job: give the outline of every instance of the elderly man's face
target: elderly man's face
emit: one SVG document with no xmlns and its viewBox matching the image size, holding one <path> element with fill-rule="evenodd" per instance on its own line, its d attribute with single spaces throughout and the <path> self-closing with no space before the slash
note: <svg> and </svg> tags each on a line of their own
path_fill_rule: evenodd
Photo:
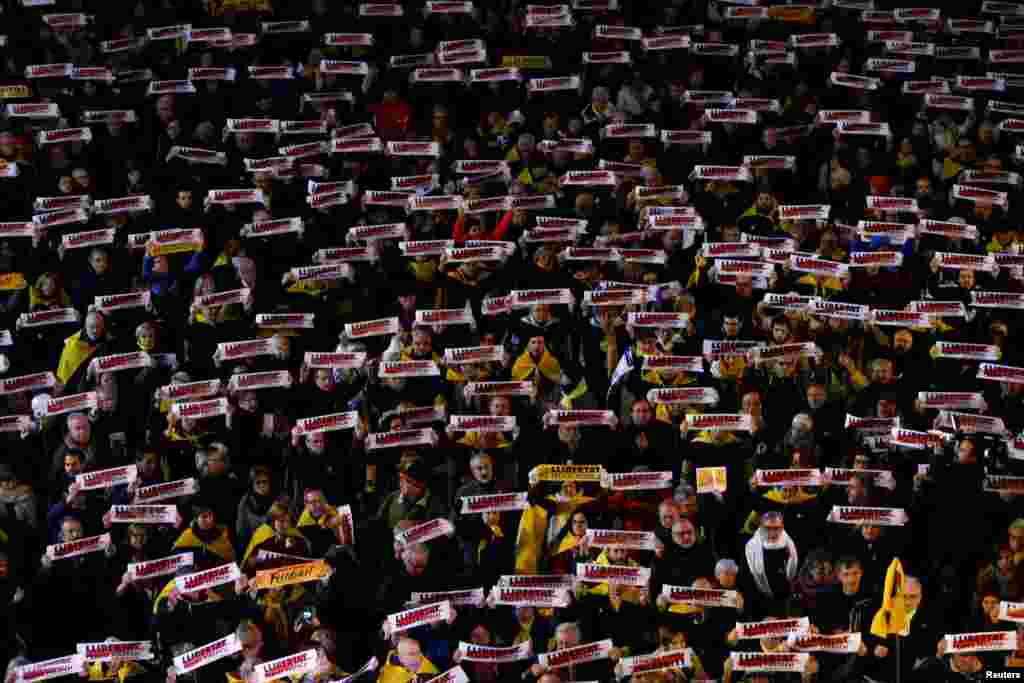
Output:
<svg viewBox="0 0 1024 683">
<path fill-rule="evenodd" d="M 257 270 L 255 262 L 248 258 L 242 258 L 238 264 L 237 271 L 239 277 L 245 287 L 255 287 L 257 279 Z"/>
<path fill-rule="evenodd" d="M 85 323 L 85 329 L 87 336 L 91 339 L 98 339 L 104 335 L 105 329 L 105 319 L 100 315 L 93 314 L 87 316 Z"/>
<path fill-rule="evenodd" d="M 99 275 L 105 274 L 109 268 L 109 257 L 105 252 L 97 251 L 90 255 L 89 263 L 95 273 Z"/>
<path fill-rule="evenodd" d="M 485 484 L 493 481 L 493 460 L 488 456 L 475 457 L 471 462 L 471 471 L 474 478 L 477 482 Z"/>
<path fill-rule="evenodd" d="M 696 531 L 692 523 L 684 519 L 676 522 L 672 528 L 672 538 L 674 543 L 684 548 L 691 548 L 696 542 Z"/>
<path fill-rule="evenodd" d="M 557 649 L 563 649 L 576 646 L 578 643 L 578 633 L 576 629 L 568 629 L 564 628 L 557 631 L 556 635 Z"/>
<path fill-rule="evenodd" d="M 91 437 L 91 426 L 88 419 L 82 415 L 77 415 L 68 420 L 68 430 L 71 441 L 82 446 L 87 445 Z"/>
<path fill-rule="evenodd" d="M 83 531 L 81 523 L 76 520 L 66 520 L 62 523 L 61 530 L 61 537 L 63 542 L 72 542 L 80 539 L 83 535 Z"/>
<path fill-rule="evenodd" d="M 413 336 L 413 353 L 419 357 L 424 357 L 429 356 L 432 352 L 432 339 L 430 335 L 423 332 L 416 332 Z"/>
<path fill-rule="evenodd" d="M 914 611 L 919 608 L 922 598 L 922 593 L 920 584 L 915 581 L 906 581 L 902 595 L 903 597 L 904 608 L 908 611 Z"/>
<path fill-rule="evenodd" d="M 736 571 L 727 570 L 717 572 L 716 577 L 722 588 L 728 590 L 736 587 L 737 575 Z"/>
</svg>

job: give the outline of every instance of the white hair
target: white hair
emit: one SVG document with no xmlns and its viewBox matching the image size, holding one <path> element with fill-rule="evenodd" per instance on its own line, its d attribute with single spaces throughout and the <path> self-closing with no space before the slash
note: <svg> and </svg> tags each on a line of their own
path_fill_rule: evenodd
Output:
<svg viewBox="0 0 1024 683">
<path fill-rule="evenodd" d="M 715 575 L 726 573 L 737 574 L 739 570 L 738 564 L 734 559 L 724 558 L 717 562 L 715 569 Z"/>
<path fill-rule="evenodd" d="M 579 641 L 581 636 L 579 624 L 576 622 L 563 622 L 556 627 L 555 632 L 556 636 L 563 633 L 570 631 L 574 632 L 576 636 L 576 640 Z"/>
</svg>

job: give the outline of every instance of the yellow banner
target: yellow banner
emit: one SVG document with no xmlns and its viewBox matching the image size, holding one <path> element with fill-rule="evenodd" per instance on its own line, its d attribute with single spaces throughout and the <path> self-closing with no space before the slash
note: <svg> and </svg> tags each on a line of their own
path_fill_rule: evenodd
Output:
<svg viewBox="0 0 1024 683">
<path fill-rule="evenodd" d="M 501 66 L 506 67 L 512 67 L 524 69 L 535 69 L 540 70 L 552 68 L 550 57 L 541 55 L 507 55 L 502 58 Z"/>
<path fill-rule="evenodd" d="M 555 482 L 570 481 L 601 482 L 604 469 L 599 465 L 541 465 L 534 470 L 536 481 Z"/>
<path fill-rule="evenodd" d="M 20 290 L 25 289 L 28 285 L 23 274 L 16 272 L 1 274 L 0 277 L 0 291 Z"/>
<path fill-rule="evenodd" d="M 173 242 L 165 244 L 155 244 L 148 250 L 151 256 L 161 256 L 179 253 L 199 251 L 201 244 L 193 242 Z"/>
<path fill-rule="evenodd" d="M 317 560 L 306 563 L 296 564 L 278 568 L 258 571 L 252 583 L 257 589 L 272 589 L 294 584 L 309 582 L 321 579 L 329 575 L 329 568 L 326 562 L 322 560 Z"/>
<path fill-rule="evenodd" d="M 208 6 L 209 13 L 213 16 L 221 16 L 228 11 L 235 13 L 244 13 L 248 12 L 263 13 L 273 13 L 273 7 L 269 0 L 212 0 Z"/>
<path fill-rule="evenodd" d="M 0 99 L 8 99 L 27 98 L 32 96 L 31 88 L 26 85 L 9 85 L 5 86 L 0 86 Z"/>
<path fill-rule="evenodd" d="M 773 19 L 784 22 L 803 23 L 813 23 L 815 20 L 815 9 L 811 7 L 795 6 L 797 7 L 783 6 L 768 7 L 768 16 Z"/>
<path fill-rule="evenodd" d="M 697 485 L 697 490 L 698 494 L 707 493 L 724 493 L 727 489 L 727 469 L 724 465 L 719 467 L 699 467 L 696 469 Z"/>
</svg>

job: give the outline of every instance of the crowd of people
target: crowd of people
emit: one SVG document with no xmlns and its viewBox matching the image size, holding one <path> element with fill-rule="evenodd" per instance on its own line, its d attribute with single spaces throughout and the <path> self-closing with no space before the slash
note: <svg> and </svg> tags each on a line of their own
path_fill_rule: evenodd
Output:
<svg viewBox="0 0 1024 683">
<path fill-rule="evenodd" d="M 858 0 L 767 6 L 755 2 L 574 0 L 569 4 L 227 0 L 105 3 L 10 0 L 2 4 L 0 154 L 0 586 L 6 683 L 27 683 L 65 676 L 96 680 L 425 683 L 770 681 L 947 682 L 1024 672 L 1024 353 L 1017 345 L 1024 307 L 1024 230 L 1017 222 L 1024 125 L 1024 5 L 990 0 L 934 9 Z"/>
</svg>

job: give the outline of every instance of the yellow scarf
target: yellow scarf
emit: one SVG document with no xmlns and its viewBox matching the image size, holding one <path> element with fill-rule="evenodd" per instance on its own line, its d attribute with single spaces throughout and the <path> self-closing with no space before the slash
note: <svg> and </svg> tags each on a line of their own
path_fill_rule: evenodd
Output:
<svg viewBox="0 0 1024 683">
<path fill-rule="evenodd" d="M 167 599 L 176 586 L 176 582 L 173 577 L 163 588 L 154 600 L 153 610 L 152 613 L 157 616 L 160 607 Z M 215 591 L 226 588 L 226 586 L 222 586 L 208 591 L 206 602 L 214 602 L 223 601 L 223 596 Z M 231 584 L 231 589 L 233 592 L 233 584 Z"/>
<path fill-rule="evenodd" d="M 818 491 L 808 490 L 802 487 L 778 487 L 773 488 L 762 494 L 762 497 L 773 502 L 785 505 L 798 505 L 818 498 Z"/>
<path fill-rule="evenodd" d="M 516 360 L 511 371 L 511 375 L 514 380 L 521 381 L 533 378 L 536 370 L 544 377 L 557 385 L 560 381 L 561 375 L 561 369 L 559 361 L 545 349 L 539 363 L 536 363 L 528 351 L 520 355 Z"/>
<path fill-rule="evenodd" d="M 0 291 L 21 290 L 25 289 L 28 285 L 27 281 L 22 273 L 15 272 L 0 274 Z"/>
<path fill-rule="evenodd" d="M 664 387 L 677 387 L 689 385 L 695 382 L 696 378 L 692 374 L 684 372 L 677 372 L 671 382 L 666 382 L 658 370 L 645 370 L 642 375 L 642 380 L 651 384 Z"/>
<path fill-rule="evenodd" d="M 49 298 L 43 295 L 41 289 L 37 286 L 32 286 L 29 291 L 30 297 L 29 305 L 31 310 L 38 307 L 47 307 L 54 306 L 66 308 L 71 306 L 71 300 L 66 291 L 62 288 L 58 289 L 57 293 Z"/>
<path fill-rule="evenodd" d="M 484 438 L 481 432 L 471 431 L 473 432 L 467 432 L 463 438 L 459 440 L 459 443 L 474 449 L 484 448 Z M 505 448 L 511 445 L 511 442 L 506 438 L 504 434 L 500 432 L 495 434 L 495 443 L 494 447 L 499 448 Z"/>
<path fill-rule="evenodd" d="M 526 623 L 519 623 L 519 630 L 512 644 L 517 645 L 527 641 L 531 640 L 532 636 L 531 632 L 533 625 L 535 622 L 535 617 L 531 617 Z"/>
<path fill-rule="evenodd" d="M 806 274 L 798 280 L 798 284 L 812 286 L 816 295 L 826 297 L 830 296 L 843 289 L 843 283 L 837 278 L 832 277 L 824 278 L 819 278 L 812 274 Z"/>
<path fill-rule="evenodd" d="M 83 364 L 90 359 L 97 347 L 88 341 L 82 339 L 82 332 L 78 332 L 66 339 L 57 370 L 56 376 L 61 383 L 66 384 Z"/>
<path fill-rule="evenodd" d="M 204 543 L 194 532 L 191 526 L 185 529 L 174 544 L 174 549 L 200 548 L 217 556 L 225 562 L 235 562 L 235 551 L 231 543 L 226 526 L 218 525 L 219 535 L 209 544 Z"/>
<path fill-rule="evenodd" d="M 204 432 L 199 434 L 186 434 L 178 429 L 177 426 L 171 426 L 164 432 L 168 439 L 168 440 L 173 442 L 188 441 L 196 445 L 206 438 L 208 434 Z"/>
<path fill-rule="evenodd" d="M 539 572 L 540 562 L 546 543 L 546 535 L 549 522 L 549 514 L 547 509 L 538 505 L 532 505 L 522 512 L 518 530 L 516 544 L 516 574 L 535 574 Z M 557 501 L 555 522 L 559 529 L 567 523 L 572 514 L 580 506 L 594 499 L 578 495 L 570 500 Z M 560 545 L 558 552 L 564 550 Z M 549 500 L 558 500 L 552 496 Z"/>
<path fill-rule="evenodd" d="M 327 528 L 326 525 L 329 519 L 333 517 L 337 514 L 337 510 L 333 506 L 325 505 L 326 510 L 323 516 L 318 520 L 314 518 L 308 509 L 304 508 L 302 513 L 298 521 L 297 526 L 299 528 L 310 526 L 318 526 L 322 528 Z"/>
<path fill-rule="evenodd" d="M 249 561 L 252 554 L 257 550 L 259 546 L 270 540 L 274 535 L 274 528 L 269 524 L 262 524 L 256 530 L 243 556 L 243 566 Z M 287 529 L 286 536 L 301 538 L 305 538 L 297 528 Z"/>
<path fill-rule="evenodd" d="M 420 675 L 426 678 L 440 673 L 436 666 L 425 657 L 421 658 L 420 666 L 416 672 L 411 672 L 399 663 L 392 663 L 397 656 L 397 650 L 393 650 L 388 653 L 385 664 L 381 669 L 377 683 L 414 683 Z"/>
<path fill-rule="evenodd" d="M 417 281 L 424 283 L 433 283 L 438 270 L 438 263 L 432 260 L 426 261 L 410 261 L 407 266 L 409 271 Z"/>
<path fill-rule="evenodd" d="M 289 628 L 288 619 L 285 610 L 287 606 L 295 604 L 305 595 L 306 591 L 302 585 L 294 585 L 280 589 L 268 591 L 258 599 L 257 603 L 264 607 L 264 621 L 273 628 L 279 640 L 287 640 Z"/>
<path fill-rule="evenodd" d="M 580 539 L 571 533 L 568 533 L 563 536 L 555 550 L 551 554 L 555 556 L 563 553 L 572 551 L 579 546 Z"/>
</svg>

